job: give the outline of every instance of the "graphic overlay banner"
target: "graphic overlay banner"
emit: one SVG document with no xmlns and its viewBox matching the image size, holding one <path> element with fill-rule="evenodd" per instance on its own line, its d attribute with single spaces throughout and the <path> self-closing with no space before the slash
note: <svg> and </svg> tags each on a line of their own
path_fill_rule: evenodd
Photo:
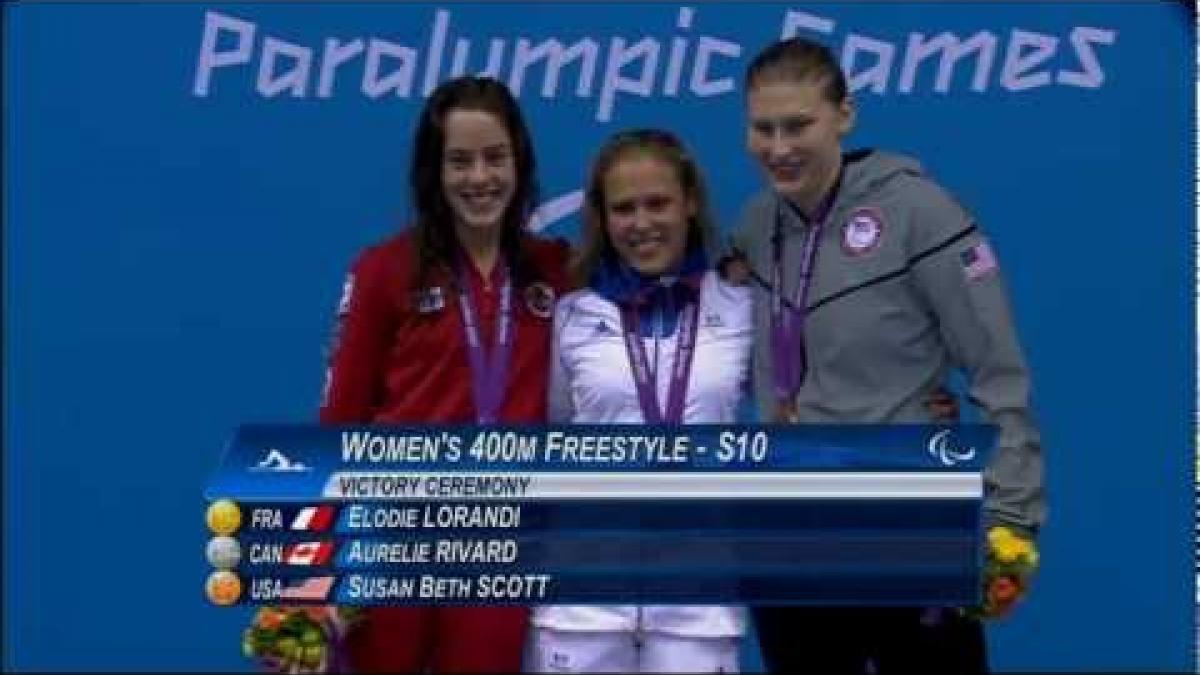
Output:
<svg viewBox="0 0 1200 675">
<path fill-rule="evenodd" d="M 238 429 L 208 490 L 212 531 L 240 548 L 237 557 L 223 564 L 210 580 L 209 595 L 217 604 L 334 602 L 345 605 L 605 603 L 713 603 L 961 606 L 978 601 L 982 472 L 996 435 L 991 427 L 868 426 L 844 427 L 702 426 L 658 427 L 638 425 L 585 427 L 379 427 L 249 426 Z"/>
</svg>

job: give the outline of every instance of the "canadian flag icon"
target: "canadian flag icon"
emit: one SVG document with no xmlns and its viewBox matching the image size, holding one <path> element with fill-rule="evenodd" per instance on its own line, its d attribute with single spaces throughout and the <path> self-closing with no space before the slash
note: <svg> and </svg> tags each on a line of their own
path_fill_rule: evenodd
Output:
<svg viewBox="0 0 1200 675">
<path fill-rule="evenodd" d="M 325 505 L 323 506 L 311 506 L 303 508 L 297 513 L 291 524 L 290 530 L 321 532 L 327 530 L 333 523 L 335 511 L 333 506 Z"/>
<path fill-rule="evenodd" d="M 334 545 L 332 541 L 313 541 L 293 544 L 288 545 L 285 549 L 283 559 L 285 564 L 300 566 L 322 566 L 328 564 L 334 550 Z"/>
</svg>

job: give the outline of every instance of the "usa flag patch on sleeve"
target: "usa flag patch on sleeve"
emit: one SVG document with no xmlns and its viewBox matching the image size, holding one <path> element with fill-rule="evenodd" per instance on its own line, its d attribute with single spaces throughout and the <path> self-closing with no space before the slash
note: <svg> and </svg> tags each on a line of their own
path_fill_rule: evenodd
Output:
<svg viewBox="0 0 1200 675">
<path fill-rule="evenodd" d="M 994 272 L 998 266 L 995 256 L 990 246 L 985 240 L 963 251 L 960 255 L 965 275 L 969 281 L 974 281 L 982 278 Z"/>
</svg>

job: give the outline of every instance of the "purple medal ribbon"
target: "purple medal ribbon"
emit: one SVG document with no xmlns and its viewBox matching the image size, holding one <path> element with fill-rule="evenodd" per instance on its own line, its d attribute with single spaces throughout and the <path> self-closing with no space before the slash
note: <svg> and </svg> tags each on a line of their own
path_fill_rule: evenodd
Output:
<svg viewBox="0 0 1200 675">
<path fill-rule="evenodd" d="M 692 299 L 681 310 L 676 355 L 669 384 L 666 411 L 660 409 L 656 388 L 656 377 L 651 376 L 647 355 L 640 335 L 638 315 L 634 304 L 623 305 L 621 309 L 622 323 L 626 348 L 644 420 L 648 424 L 678 424 L 682 422 L 689 377 L 694 356 L 698 321 L 698 301 Z"/>
<path fill-rule="evenodd" d="M 512 351 L 513 333 L 511 312 L 512 294 L 511 281 L 502 260 L 497 262 L 503 277 L 500 312 L 495 334 L 495 342 L 489 360 L 482 342 L 475 309 L 472 303 L 469 281 L 463 271 L 465 261 L 460 259 L 458 267 L 458 284 L 459 304 L 467 342 L 473 392 L 478 424 L 490 424 L 496 422 L 507 381 L 507 372 Z"/>
<path fill-rule="evenodd" d="M 770 308 L 774 386 L 777 399 L 782 403 L 790 404 L 798 392 L 807 372 L 807 361 L 805 353 L 804 326 L 807 315 L 807 300 L 814 272 L 821 233 L 832 207 L 835 190 L 831 192 L 810 222 L 801 251 L 801 266 L 793 307 L 784 308 L 782 272 L 783 244 L 782 222 L 783 218 L 784 198 L 780 197 L 777 208 L 773 238 L 772 294 Z"/>
<path fill-rule="evenodd" d="M 326 672 L 336 674 L 349 673 L 353 672 L 347 652 L 345 643 L 346 635 L 339 635 L 335 632 L 329 634 L 332 636 L 329 643 L 329 650 L 325 656 L 328 660 L 327 665 Z"/>
</svg>

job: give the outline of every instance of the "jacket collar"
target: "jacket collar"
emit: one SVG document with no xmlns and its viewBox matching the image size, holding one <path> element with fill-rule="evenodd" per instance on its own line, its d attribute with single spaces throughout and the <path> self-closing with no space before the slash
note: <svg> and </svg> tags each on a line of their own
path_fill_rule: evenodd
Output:
<svg viewBox="0 0 1200 675">
<path fill-rule="evenodd" d="M 619 305 L 633 305 L 641 307 L 651 304 L 663 295 L 660 291 L 673 288 L 677 293 L 698 293 L 709 263 L 702 247 L 693 247 L 677 270 L 655 277 L 643 276 L 623 261 L 611 250 L 607 251 L 589 281 L 589 287 L 603 297 Z"/>
</svg>

